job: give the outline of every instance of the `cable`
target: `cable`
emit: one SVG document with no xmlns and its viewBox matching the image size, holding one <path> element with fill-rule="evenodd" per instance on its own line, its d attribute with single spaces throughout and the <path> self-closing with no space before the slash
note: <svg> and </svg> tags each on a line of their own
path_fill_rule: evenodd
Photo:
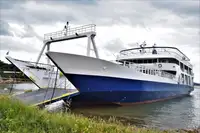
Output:
<svg viewBox="0 0 200 133">
<path fill-rule="evenodd" d="M 51 102 L 54 95 L 56 86 L 57 79 L 58 69 L 57 67 L 56 76 L 56 77 L 54 86 L 51 98 Z"/>
<path fill-rule="evenodd" d="M 43 102 L 45 101 L 49 87 L 51 80 L 52 74 L 50 70 L 49 77 L 48 88 L 46 88 L 45 94 Z"/>
</svg>

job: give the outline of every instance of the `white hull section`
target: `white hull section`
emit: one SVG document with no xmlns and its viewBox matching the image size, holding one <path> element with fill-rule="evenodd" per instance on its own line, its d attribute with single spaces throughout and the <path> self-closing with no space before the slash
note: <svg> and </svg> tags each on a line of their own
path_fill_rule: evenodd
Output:
<svg viewBox="0 0 200 133">
<path fill-rule="evenodd" d="M 35 67 L 35 63 L 26 61 L 19 60 L 12 58 L 8 56 L 5 58 L 12 63 L 14 65 L 21 71 L 36 85 L 40 88 L 42 89 L 49 88 L 54 88 L 55 84 L 55 80 L 56 82 L 56 88 L 68 88 L 73 89 L 71 88 L 72 84 L 64 77 L 66 76 L 62 75 L 58 70 L 58 73 L 56 73 L 56 72 L 53 67 L 49 65 L 44 65 L 43 63 L 43 67 L 41 67 L 42 69 Z M 57 74 L 57 79 L 56 80 L 56 76 Z"/>
<path fill-rule="evenodd" d="M 112 77 L 127 79 L 141 80 L 148 81 L 157 82 L 174 84 L 178 84 L 176 80 L 163 77 L 155 75 L 152 75 L 146 74 L 136 71 L 136 68 L 130 68 L 104 60 L 99 59 L 90 57 L 77 55 L 64 53 L 52 52 L 48 52 L 47 55 L 61 70 L 63 72 L 67 74 L 89 75 L 97 76 Z"/>
</svg>

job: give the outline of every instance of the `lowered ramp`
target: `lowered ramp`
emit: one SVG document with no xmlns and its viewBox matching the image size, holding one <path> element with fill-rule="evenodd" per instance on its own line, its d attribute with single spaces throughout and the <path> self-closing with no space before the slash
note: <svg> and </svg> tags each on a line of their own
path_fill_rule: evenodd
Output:
<svg viewBox="0 0 200 133">
<path fill-rule="evenodd" d="M 13 97 L 28 105 L 33 106 L 43 106 L 48 104 L 51 103 L 61 100 L 67 100 L 75 96 L 79 95 L 79 92 L 75 89 L 54 89 L 56 90 L 52 89 L 39 89 L 39 90 L 31 92 L 24 93 L 17 95 L 16 95 Z"/>
</svg>

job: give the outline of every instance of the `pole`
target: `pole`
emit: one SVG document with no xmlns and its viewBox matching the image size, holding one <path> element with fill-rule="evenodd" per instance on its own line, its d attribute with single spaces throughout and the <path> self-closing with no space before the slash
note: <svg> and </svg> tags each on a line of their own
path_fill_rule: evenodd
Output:
<svg viewBox="0 0 200 133">
<path fill-rule="evenodd" d="M 47 44 L 48 43 L 44 43 L 42 50 L 41 50 L 36 62 L 36 66 L 37 65 L 39 61 L 44 50 Z"/>
<path fill-rule="evenodd" d="M 51 51 L 50 50 L 50 43 L 48 43 L 47 46 L 47 52 Z M 50 60 L 51 59 L 47 58 L 47 64 L 50 65 Z"/>
<path fill-rule="evenodd" d="M 97 58 L 99 58 L 98 50 L 97 49 L 94 39 L 95 36 L 93 36 L 95 35 L 91 36 L 91 38 L 94 50 L 96 57 Z"/>
<path fill-rule="evenodd" d="M 89 35 L 88 38 L 87 51 L 87 56 L 90 56 L 90 49 L 91 39 L 91 35 Z"/>
</svg>

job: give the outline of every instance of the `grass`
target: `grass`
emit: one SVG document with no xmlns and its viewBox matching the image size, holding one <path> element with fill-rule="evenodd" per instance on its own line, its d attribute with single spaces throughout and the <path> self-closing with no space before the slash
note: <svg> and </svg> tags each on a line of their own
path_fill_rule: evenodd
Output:
<svg viewBox="0 0 200 133">
<path fill-rule="evenodd" d="M 174 131 L 166 131 L 156 129 L 138 128 L 134 126 L 124 126 L 123 124 L 112 119 L 107 121 L 100 119 L 93 119 L 85 117 L 80 115 L 76 115 L 68 113 L 49 113 L 44 110 L 39 110 L 38 108 L 34 107 L 28 107 L 16 100 L 10 99 L 8 96 L 0 95 L 0 132 L 5 133 L 161 133 L 176 132 Z"/>
</svg>

